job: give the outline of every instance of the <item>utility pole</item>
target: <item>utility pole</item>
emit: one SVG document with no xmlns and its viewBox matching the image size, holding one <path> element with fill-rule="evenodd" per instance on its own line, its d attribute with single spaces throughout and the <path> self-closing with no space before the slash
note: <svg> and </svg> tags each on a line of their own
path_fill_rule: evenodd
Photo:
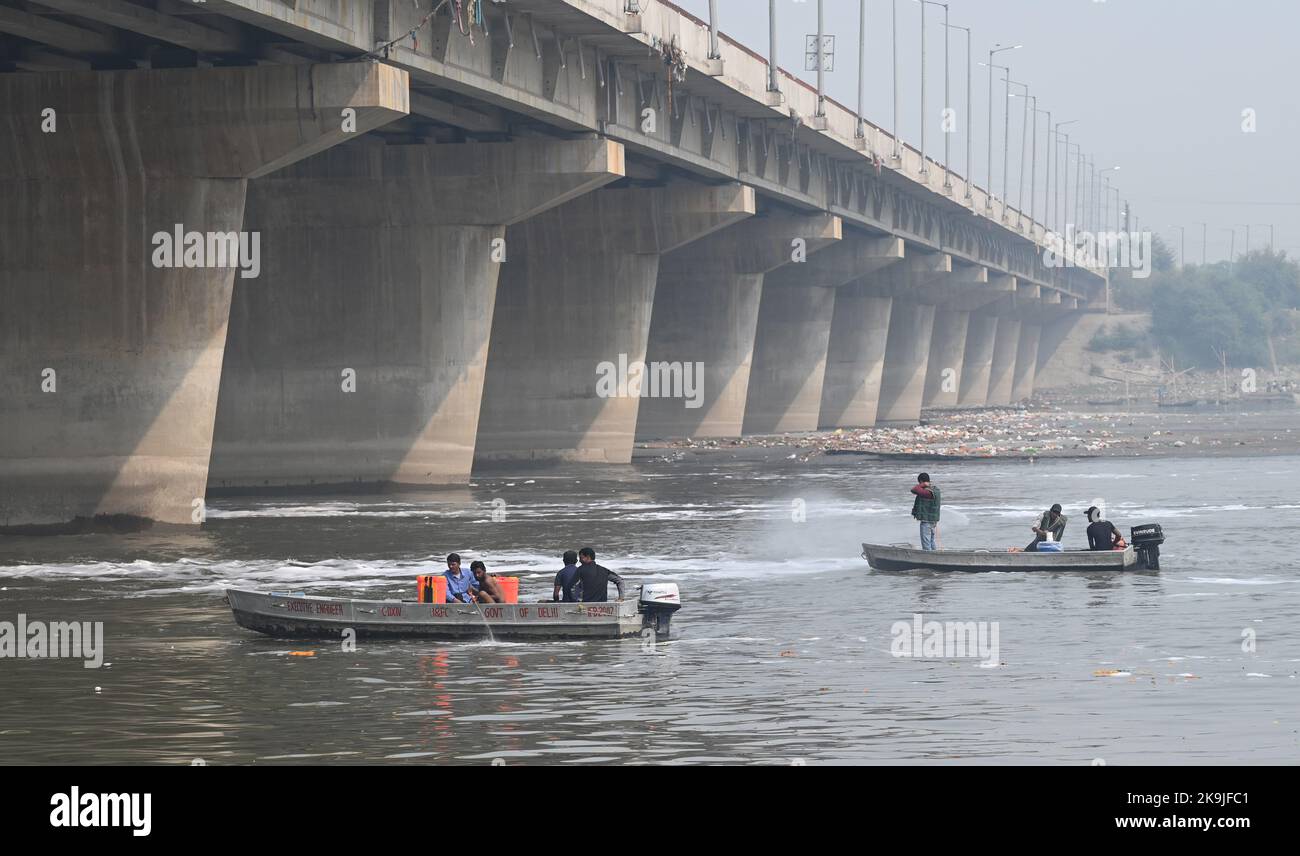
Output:
<svg viewBox="0 0 1300 856">
<path fill-rule="evenodd" d="M 966 109 L 964 118 L 965 124 L 966 155 L 965 164 L 966 191 L 965 199 L 970 201 L 973 197 L 973 189 L 974 179 L 972 171 L 971 157 L 973 132 L 972 91 L 973 56 L 971 52 L 971 41 L 972 33 L 971 28 L 945 24 L 946 27 L 964 30 L 966 34 L 967 76 L 967 88 Z"/>
</svg>

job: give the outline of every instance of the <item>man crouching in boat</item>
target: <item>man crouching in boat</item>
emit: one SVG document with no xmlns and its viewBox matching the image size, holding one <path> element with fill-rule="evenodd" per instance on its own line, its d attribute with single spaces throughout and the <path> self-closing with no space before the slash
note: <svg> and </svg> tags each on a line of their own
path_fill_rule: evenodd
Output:
<svg viewBox="0 0 1300 856">
<path fill-rule="evenodd" d="M 479 603 L 505 603 L 505 597 L 494 575 L 488 574 L 484 562 L 476 560 L 471 563 L 470 568 L 476 583 L 476 589 L 474 593 Z"/>
<path fill-rule="evenodd" d="M 576 593 L 580 586 L 581 592 L 577 599 L 583 602 L 607 602 L 607 583 L 612 582 L 616 585 L 618 593 L 617 598 L 621 601 L 625 594 L 624 581 L 620 576 L 606 568 L 595 563 L 595 553 L 592 547 L 583 547 L 578 554 L 579 561 L 577 581 L 574 587 Z"/>
<path fill-rule="evenodd" d="M 1062 506 L 1058 503 L 1051 506 L 1041 517 L 1038 525 L 1031 527 L 1035 534 L 1034 540 L 1023 549 L 1027 552 L 1034 552 L 1039 551 L 1039 545 L 1046 541 L 1053 541 L 1059 543 L 1063 540 L 1063 535 L 1066 527 L 1067 519 L 1062 513 Z"/>
<path fill-rule="evenodd" d="M 935 537 L 940 517 L 941 497 L 939 488 L 931 482 L 929 474 L 923 472 L 918 475 L 916 485 L 911 488 L 911 492 L 915 495 L 912 516 L 919 521 L 921 546 L 922 550 L 931 551 L 936 549 Z"/>
</svg>

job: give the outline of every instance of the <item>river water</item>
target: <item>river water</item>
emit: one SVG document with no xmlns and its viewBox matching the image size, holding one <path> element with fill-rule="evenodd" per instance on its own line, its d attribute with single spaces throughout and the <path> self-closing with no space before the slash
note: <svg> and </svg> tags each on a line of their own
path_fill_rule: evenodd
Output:
<svg viewBox="0 0 1300 856">
<path fill-rule="evenodd" d="M 788 459 L 786 449 L 760 451 L 665 454 L 626 467 L 557 469 L 477 478 L 470 488 L 424 494 L 224 499 L 212 503 L 208 523 L 197 532 L 0 539 L 0 620 L 103 621 L 106 666 L 87 670 L 80 661 L 0 659 L 0 762 L 7 763 L 624 763 L 1164 763 L 1295 762 L 1300 759 L 1300 558 L 1300 456 L 929 463 L 944 492 L 943 547 L 1024 545 L 1039 511 L 1058 500 L 1070 516 L 1066 546 L 1083 544 L 1083 509 L 1101 500 L 1118 526 L 1160 521 L 1168 536 L 1160 573 L 1080 575 L 873 573 L 859 556 L 861 542 L 916 542 L 908 492 L 918 466 L 845 456 Z M 523 600 L 547 596 L 561 550 L 588 545 L 629 581 L 676 580 L 684 597 L 671 640 L 646 651 L 639 641 L 511 643 L 359 642 L 357 647 L 266 639 L 234 625 L 222 597 L 227 585 L 412 599 L 416 573 L 443 568 L 439 558 L 453 549 L 500 572 L 523 572 Z M 895 622 L 997 622 L 996 656 L 893 657 Z"/>
</svg>

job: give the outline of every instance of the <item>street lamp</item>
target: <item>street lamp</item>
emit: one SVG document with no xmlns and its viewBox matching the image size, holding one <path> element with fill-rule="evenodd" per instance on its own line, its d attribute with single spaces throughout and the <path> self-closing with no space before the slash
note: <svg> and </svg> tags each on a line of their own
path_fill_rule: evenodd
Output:
<svg viewBox="0 0 1300 856">
<path fill-rule="evenodd" d="M 1013 84 L 1024 89 L 1022 116 L 1022 144 L 1019 158 L 1020 172 L 1018 183 L 1017 221 L 1017 229 L 1021 229 L 1023 217 L 1024 176 L 1026 137 L 1028 126 L 1028 118 L 1030 101 L 1029 88 L 1027 84 L 1008 80 L 1008 91 Z M 1007 92 L 1008 99 L 1017 97 L 1014 93 Z"/>
<path fill-rule="evenodd" d="M 1108 195 L 1104 195 L 1101 190 L 1101 184 L 1103 180 L 1108 194 L 1109 180 L 1103 175 L 1110 171 L 1118 171 L 1122 168 L 1118 165 L 1099 170 L 1096 174 L 1096 179 L 1098 186 L 1095 193 L 1095 217 L 1094 222 L 1102 225 L 1104 231 L 1109 218 L 1103 216 L 1107 206 Z"/>
<path fill-rule="evenodd" d="M 1045 152 L 1045 173 L 1044 196 L 1044 228 L 1046 232 L 1046 223 L 1048 216 L 1048 197 L 1051 184 L 1052 166 L 1051 130 L 1052 126 L 1051 117 L 1051 111 L 1037 108 L 1035 97 L 1034 102 L 1034 110 L 1035 116 L 1034 127 L 1035 131 L 1031 171 L 1031 210 L 1030 214 L 1031 228 L 1035 218 L 1036 206 L 1034 201 L 1036 182 L 1036 138 L 1037 115 L 1041 113 L 1046 115 L 1047 119 L 1046 127 L 1048 131 L 1047 140 L 1047 148 Z"/>
<path fill-rule="evenodd" d="M 928 174 L 928 166 L 926 156 L 926 5 L 932 5 L 944 8 L 945 63 L 945 90 L 944 95 L 945 109 L 950 108 L 949 85 L 948 17 L 949 4 L 935 0 L 913 0 L 921 6 L 921 139 L 920 143 L 921 155 L 921 174 Z M 951 187 L 947 169 L 949 158 L 949 139 L 945 132 L 945 188 Z"/>
<path fill-rule="evenodd" d="M 1207 264 L 1207 236 L 1208 224 L 1203 222 L 1195 223 L 1202 226 L 1202 268 Z"/>
<path fill-rule="evenodd" d="M 1229 266 L 1231 266 L 1235 257 L 1235 227 L 1223 227 L 1221 231 L 1227 231 L 1231 232 L 1230 249 L 1228 257 Z"/>
<path fill-rule="evenodd" d="M 966 179 L 966 188 L 965 199 L 970 200 L 973 195 L 973 176 L 971 170 L 971 150 L 973 126 L 973 115 L 971 111 L 972 62 L 971 41 L 972 33 L 971 28 L 949 24 L 945 22 L 945 28 L 965 30 L 966 36 L 966 54 L 968 62 L 966 111 L 965 115 L 966 127 L 965 131 L 966 145 L 965 175 Z M 945 185 L 950 187 L 950 181 Z M 948 158 L 945 154 L 945 163 Z"/>
<path fill-rule="evenodd" d="M 1054 135 L 1058 143 L 1058 156 L 1062 162 L 1057 170 L 1057 186 L 1054 191 L 1054 208 L 1059 210 L 1059 214 L 1053 214 L 1056 221 L 1056 230 L 1062 233 L 1067 215 L 1066 203 L 1068 198 L 1069 188 L 1069 134 L 1060 132 L 1061 127 L 1080 121 L 1076 119 L 1056 123 L 1054 127 Z M 1063 136 L 1065 143 L 1064 153 L 1060 152 L 1059 143 Z M 1061 194 L 1064 188 L 1064 196 Z"/>
<path fill-rule="evenodd" d="M 1180 232 L 1180 243 L 1179 266 L 1180 271 L 1184 269 L 1185 265 L 1185 226 L 1179 225 L 1171 225 L 1170 228 L 1177 228 Z"/>
<path fill-rule="evenodd" d="M 995 43 L 994 48 L 989 51 L 989 60 L 988 64 L 980 63 L 989 67 L 988 132 L 988 160 L 986 198 L 986 209 L 992 210 L 992 156 L 993 148 L 992 141 L 993 71 L 994 67 L 1003 68 L 1009 74 L 1009 68 L 1002 66 L 994 66 L 993 57 L 998 53 L 1021 48 L 1023 45 L 1001 46 Z"/>
</svg>

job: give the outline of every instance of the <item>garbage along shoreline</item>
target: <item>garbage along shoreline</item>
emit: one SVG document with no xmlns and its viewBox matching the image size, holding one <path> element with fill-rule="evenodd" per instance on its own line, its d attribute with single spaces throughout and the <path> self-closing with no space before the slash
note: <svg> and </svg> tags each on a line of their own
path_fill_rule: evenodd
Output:
<svg viewBox="0 0 1300 856">
<path fill-rule="evenodd" d="M 823 456 L 853 459 L 913 461 L 928 460 L 992 461 L 1118 457 L 1233 457 L 1300 454 L 1300 421 L 1293 412 L 1236 413 L 1218 409 L 1174 414 L 1147 412 L 1091 412 L 1035 403 L 1018 407 L 923 412 L 920 424 L 913 426 L 884 426 L 724 438 L 697 438 L 636 442 L 633 459 L 680 459 L 689 454 L 731 453 L 736 458 L 771 458 L 776 452 L 793 461 Z"/>
</svg>

